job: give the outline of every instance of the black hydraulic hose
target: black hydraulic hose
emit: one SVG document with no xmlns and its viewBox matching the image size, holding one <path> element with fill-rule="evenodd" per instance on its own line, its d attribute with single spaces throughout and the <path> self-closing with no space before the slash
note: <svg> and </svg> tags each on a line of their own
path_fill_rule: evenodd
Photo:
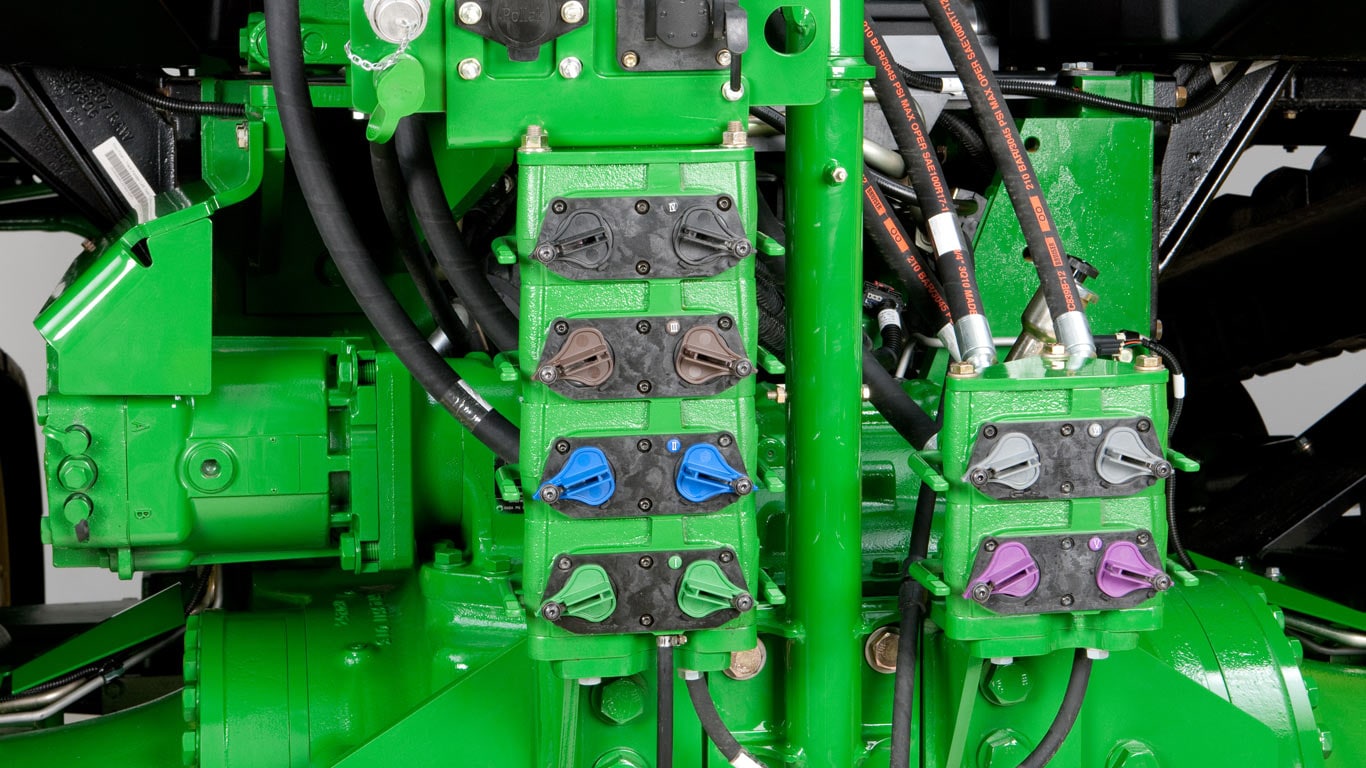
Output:
<svg viewBox="0 0 1366 768">
<path fill-rule="evenodd" d="M 890 425 L 916 450 L 923 448 L 939 428 L 934 419 L 927 414 L 905 391 L 894 377 L 880 365 L 871 350 L 865 350 L 863 362 L 863 383 L 869 388 L 869 400 Z"/>
<path fill-rule="evenodd" d="M 904 285 L 911 299 L 910 303 L 925 312 L 934 332 L 938 333 L 944 325 L 951 325 L 955 316 L 936 277 L 926 266 L 917 247 L 904 230 L 879 190 L 865 177 L 863 206 L 865 231 L 871 236 L 879 254 Z"/>
<path fill-rule="evenodd" d="M 957 139 L 971 163 L 979 169 L 995 171 L 985 140 L 975 125 L 969 120 L 953 112 L 945 110 L 940 113 L 938 121 L 952 135 Z"/>
<path fill-rule="evenodd" d="M 674 646 L 671 638 L 661 637 L 657 639 L 657 733 L 656 768 L 673 768 L 674 713 Z"/>
<path fill-rule="evenodd" d="M 969 247 L 963 239 L 955 205 L 918 107 L 901 78 L 899 69 L 882 37 L 865 16 L 864 27 L 865 58 L 878 69 L 872 87 L 910 176 L 932 243 L 939 276 L 946 290 L 946 297 L 959 334 L 962 355 L 984 367 L 995 361 L 995 350 L 984 312 Z"/>
<path fill-rule="evenodd" d="M 910 567 L 926 558 L 937 494 L 926 485 L 921 484 L 913 518 L 908 552 L 899 589 L 898 601 L 901 614 L 894 686 L 891 741 L 891 768 L 910 768 L 910 748 L 914 699 L 921 634 L 929 592 L 910 575 Z"/>
<path fill-rule="evenodd" d="M 222 102 L 193 101 L 166 96 L 145 89 L 114 76 L 102 73 L 93 73 L 96 79 L 154 108 L 168 112 L 196 116 L 207 116 L 227 118 L 244 118 L 247 114 L 245 105 Z"/>
<path fill-rule="evenodd" d="M 686 685 L 694 709 L 706 735 L 726 760 L 734 766 L 755 766 L 759 763 L 742 747 L 720 718 L 709 691 L 705 677 L 698 676 L 687 680 Z"/>
<path fill-rule="evenodd" d="M 1001 94 L 1051 99 L 1101 109 L 1120 114 L 1176 124 L 1200 114 L 1219 102 L 1231 87 L 1246 74 L 1250 62 L 1241 62 L 1214 88 L 1201 94 L 1199 99 L 1182 107 L 1157 107 L 1088 93 L 1052 83 L 1017 78 L 1003 77 L 998 80 Z M 940 78 L 915 72 L 902 66 L 901 71 L 907 82 L 912 88 L 942 93 L 946 82 Z"/>
<path fill-rule="evenodd" d="M 518 347 L 518 322 L 489 281 L 483 260 L 469 251 L 447 203 L 426 132 L 418 118 L 408 117 L 400 121 L 394 138 L 413 209 L 435 257 L 459 298 L 463 301 L 472 321 L 481 327 L 495 349 L 506 352 Z"/>
<path fill-rule="evenodd" d="M 1169 414 L 1168 427 L 1168 440 L 1169 444 L 1175 433 L 1184 405 L 1185 388 L 1183 368 L 1174 353 L 1165 346 L 1145 337 L 1139 340 L 1141 344 L 1159 355 L 1164 361 L 1171 373 L 1172 385 L 1172 403 Z M 1183 567 L 1194 570 L 1195 566 L 1180 538 L 1177 523 L 1177 507 L 1175 497 L 1175 471 L 1165 481 L 1169 548 Z"/>
<path fill-rule="evenodd" d="M 1054 319 L 1060 341 L 1067 345 L 1071 368 L 1079 367 L 1087 357 L 1095 357 L 1095 349 L 1079 294 L 1052 216 L 1005 100 L 1001 97 L 993 74 L 974 31 L 962 21 L 956 0 L 923 0 L 959 76 L 964 82 L 965 91 L 1002 177 L 1003 182 L 1021 225 L 1030 254 L 1038 272 L 1046 304 Z M 896 69 L 889 65 L 880 69 Z"/>
<path fill-rule="evenodd" d="M 371 142 L 370 149 L 372 172 L 384 217 L 394 243 L 421 298 L 439 328 L 452 346 L 450 357 L 462 356 L 468 350 L 468 331 L 457 315 L 431 264 L 417 242 L 408 219 L 406 203 L 407 194 L 394 142 Z"/>
<path fill-rule="evenodd" d="M 267 34 L 272 46 L 271 77 L 291 161 L 313 219 L 345 283 L 375 329 L 420 385 L 439 403 L 505 462 L 516 464 L 519 456 L 518 431 L 508 420 L 487 406 L 430 346 L 388 288 L 370 256 L 346 208 L 331 167 L 318 136 L 303 63 L 298 0 L 267 0 L 265 7 Z"/>
<path fill-rule="evenodd" d="M 1071 671 L 1059 710 L 1040 742 L 1019 764 L 1018 768 L 1041 768 L 1047 765 L 1057 752 L 1073 727 L 1083 704 L 1092 669 L 1092 661 L 1085 648 L 1078 648 L 1075 653 Z"/>
</svg>

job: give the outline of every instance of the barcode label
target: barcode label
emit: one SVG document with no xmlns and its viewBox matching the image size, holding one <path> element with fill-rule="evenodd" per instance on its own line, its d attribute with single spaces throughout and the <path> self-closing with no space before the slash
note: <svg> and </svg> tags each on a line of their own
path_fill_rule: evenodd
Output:
<svg viewBox="0 0 1366 768">
<path fill-rule="evenodd" d="M 93 149 L 93 156 L 133 210 L 140 224 L 155 218 L 154 191 L 117 138 L 112 137 Z"/>
</svg>

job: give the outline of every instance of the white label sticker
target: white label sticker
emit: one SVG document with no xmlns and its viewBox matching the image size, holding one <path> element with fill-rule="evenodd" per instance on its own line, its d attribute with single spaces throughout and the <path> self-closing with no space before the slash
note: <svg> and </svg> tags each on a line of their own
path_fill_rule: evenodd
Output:
<svg viewBox="0 0 1366 768">
<path fill-rule="evenodd" d="M 133 210 L 140 224 L 155 218 L 155 192 L 138 169 L 129 155 L 117 138 L 112 137 L 93 149 L 92 152 L 96 160 Z"/>
<path fill-rule="evenodd" d="M 965 93 L 963 83 L 961 79 L 957 77 L 944 77 L 941 81 L 941 93 L 949 94 L 952 96 L 962 97 Z"/>
<path fill-rule="evenodd" d="M 900 315 L 896 310 L 888 308 L 878 311 L 877 318 L 879 328 L 890 326 L 895 326 L 899 328 L 902 326 Z"/>
<path fill-rule="evenodd" d="M 951 212 L 944 212 L 931 217 L 927 221 L 932 241 L 935 245 L 936 253 L 941 256 L 955 251 L 963 250 L 955 214 Z"/>
</svg>

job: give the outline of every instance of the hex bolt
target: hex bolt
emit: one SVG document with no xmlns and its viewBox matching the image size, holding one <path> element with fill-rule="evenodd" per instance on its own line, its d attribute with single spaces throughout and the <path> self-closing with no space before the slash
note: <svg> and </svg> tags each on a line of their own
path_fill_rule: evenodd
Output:
<svg viewBox="0 0 1366 768">
<path fill-rule="evenodd" d="M 547 244 L 536 247 L 534 252 L 535 258 L 542 263 L 549 263 L 555 259 L 556 255 L 554 246 Z"/>
<path fill-rule="evenodd" d="M 747 593 L 742 593 L 733 597 L 732 604 L 735 609 L 742 613 L 749 611 L 754 607 L 754 601 L 751 595 Z"/>
<path fill-rule="evenodd" d="M 653 503 L 650 498 L 641 498 L 636 505 L 642 511 L 648 511 L 652 509 Z"/>
<path fill-rule="evenodd" d="M 733 444 L 734 441 L 732 436 L 728 434 L 721 434 L 717 440 L 717 444 L 721 447 L 728 447 Z"/>
<path fill-rule="evenodd" d="M 646 555 L 640 557 L 637 564 L 643 569 L 648 569 L 652 567 L 654 562 L 651 556 Z"/>
<path fill-rule="evenodd" d="M 1075 601 L 1073 596 L 1070 594 L 1064 594 L 1060 599 L 1060 604 L 1065 607 L 1068 607 L 1073 605 Z"/>
<path fill-rule="evenodd" d="M 753 484 L 751 480 L 746 477 L 735 479 L 731 484 L 733 491 L 738 495 L 743 496 L 749 494 L 753 489 Z"/>
<path fill-rule="evenodd" d="M 646 200 L 641 199 L 634 204 L 634 210 L 639 214 L 643 215 L 649 212 L 650 208 L 650 203 Z"/>
<path fill-rule="evenodd" d="M 560 11 L 561 18 L 565 23 L 572 24 L 576 24 L 582 21 L 584 17 L 585 11 L 584 5 L 578 0 L 569 0 L 562 4 Z"/>
<path fill-rule="evenodd" d="M 979 602 L 985 602 L 991 597 L 991 589 L 989 585 L 982 583 L 973 587 L 971 592 L 973 599 Z"/>
<path fill-rule="evenodd" d="M 982 435 L 984 438 L 991 439 L 995 437 L 998 433 L 998 428 L 994 425 L 988 424 L 982 427 Z"/>
<path fill-rule="evenodd" d="M 1103 427 L 1098 423 L 1092 423 L 1087 426 L 1087 434 L 1093 438 L 1097 438 L 1101 436 L 1103 432 Z M 1140 426 L 1140 431 L 1145 431 L 1147 430 Z"/>
<path fill-rule="evenodd" d="M 979 469 L 971 472 L 970 479 L 973 485 L 979 486 L 984 485 L 988 479 L 987 471 Z"/>
<path fill-rule="evenodd" d="M 975 366 L 972 362 L 966 361 L 954 361 L 949 363 L 947 372 L 950 377 L 955 378 L 971 378 L 977 376 L 977 371 Z"/>
<path fill-rule="evenodd" d="M 643 453 L 648 452 L 652 449 L 652 443 L 650 440 L 641 438 L 636 445 L 638 451 Z"/>
<path fill-rule="evenodd" d="M 651 382 L 647 380 L 642 380 L 637 383 L 636 388 L 640 394 L 649 394 L 652 390 L 653 386 Z"/>
<path fill-rule="evenodd" d="M 569 327 L 568 322 L 561 320 L 555 322 L 553 325 L 553 330 L 559 335 L 564 335 L 568 333 Z"/>
<path fill-rule="evenodd" d="M 651 264 L 647 261 L 641 260 L 636 263 L 635 270 L 638 274 L 643 275 L 649 274 L 651 270 Z"/>
<path fill-rule="evenodd" d="M 1151 355 L 1139 355 L 1135 360 L 1133 369 L 1137 372 L 1154 372 L 1163 370 L 1164 366 L 1161 356 Z"/>
<path fill-rule="evenodd" d="M 482 19 L 483 13 L 483 9 L 477 2 L 464 2 L 459 6 L 458 13 L 458 19 L 462 24 L 471 25 L 478 23 Z"/>
<path fill-rule="evenodd" d="M 548 485 L 540 490 L 540 494 L 541 498 L 544 502 L 552 504 L 558 501 L 563 490 L 558 486 L 552 485 Z"/>
<path fill-rule="evenodd" d="M 1151 538 L 1149 534 L 1145 532 L 1140 532 L 1136 537 L 1136 541 L 1138 545 L 1142 546 L 1146 546 L 1149 542 Z"/>
<path fill-rule="evenodd" d="M 734 322 L 732 318 L 728 316 L 723 316 L 718 319 L 717 324 L 721 330 L 729 330 L 734 326 Z"/>
<path fill-rule="evenodd" d="M 472 58 L 465 58 L 458 63 L 457 67 L 457 71 L 460 77 L 465 80 L 472 80 L 478 78 L 482 72 L 482 66 L 478 59 Z"/>
<path fill-rule="evenodd" d="M 528 125 L 522 139 L 521 150 L 528 152 L 544 152 L 549 150 L 546 141 L 548 135 L 542 126 L 538 125 Z"/>
<path fill-rule="evenodd" d="M 537 378 L 545 383 L 553 383 L 558 377 L 555 367 L 551 365 L 542 366 L 538 371 Z"/>
<path fill-rule="evenodd" d="M 1066 537 L 1061 540 L 1060 545 L 1063 550 L 1072 550 L 1075 546 L 1075 542 L 1073 538 L 1069 537 Z"/>
<path fill-rule="evenodd" d="M 719 66 L 726 67 L 730 67 L 732 60 L 732 53 L 727 49 L 722 49 L 716 53 L 716 61 Z"/>
<path fill-rule="evenodd" d="M 559 620 L 563 613 L 563 608 L 560 603 L 553 602 L 549 602 L 542 607 L 541 612 L 542 616 L 548 621 L 555 622 Z"/>
<path fill-rule="evenodd" d="M 555 449 L 557 453 L 564 454 L 568 453 L 571 447 L 569 442 L 565 440 L 558 440 L 555 445 Z"/>
<path fill-rule="evenodd" d="M 635 327 L 638 333 L 644 335 L 650 333 L 652 326 L 650 322 L 645 320 L 639 320 Z"/>
<path fill-rule="evenodd" d="M 848 170 L 841 166 L 833 166 L 827 173 L 828 181 L 833 185 L 837 185 L 842 184 L 848 180 L 849 175 Z"/>
<path fill-rule="evenodd" d="M 1070 424 L 1063 424 L 1060 429 L 1060 434 L 1064 437 L 1069 437 L 1073 435 L 1075 430 L 1073 425 L 1069 423 Z"/>
<path fill-rule="evenodd" d="M 763 669 L 766 663 L 766 649 L 763 641 L 759 639 L 755 648 L 745 651 L 731 652 L 731 660 L 729 666 L 724 670 L 724 674 L 732 679 L 739 681 L 749 680 L 757 676 Z"/>
<path fill-rule="evenodd" d="M 572 567 L 572 563 L 571 559 L 565 556 L 560 556 L 556 562 L 556 567 L 560 570 L 568 570 Z"/>
<path fill-rule="evenodd" d="M 582 62 L 579 58 L 570 56 L 560 61 L 558 65 L 558 72 L 564 78 L 570 80 L 576 79 L 582 74 L 583 68 Z"/>
<path fill-rule="evenodd" d="M 639 621 L 640 625 L 646 627 L 652 626 L 654 622 L 654 617 L 649 614 L 645 614 L 640 616 Z"/>
<path fill-rule="evenodd" d="M 876 629 L 867 636 L 864 648 L 864 655 L 866 663 L 875 671 L 881 674 L 894 674 L 896 670 L 896 661 L 900 637 L 898 629 L 893 626 L 884 626 Z"/>
<path fill-rule="evenodd" d="M 1060 492 L 1064 494 L 1068 494 L 1072 493 L 1074 487 L 1072 482 L 1068 481 L 1065 481 L 1060 484 L 1059 488 Z"/>
<path fill-rule="evenodd" d="M 1151 430 L 1152 425 L 1150 420 L 1145 418 L 1139 420 L 1136 425 L 1136 429 L 1140 432 L 1147 432 Z"/>
<path fill-rule="evenodd" d="M 629 69 L 635 68 L 639 63 L 639 57 L 637 53 L 633 51 L 626 51 L 621 58 L 621 63 L 624 68 Z"/>
<path fill-rule="evenodd" d="M 728 211 L 732 208 L 733 202 L 729 196 L 721 196 L 717 199 L 716 204 L 717 208 L 722 211 Z"/>
<path fill-rule="evenodd" d="M 734 559 L 734 553 L 730 550 L 723 550 L 719 555 L 720 562 L 725 563 L 731 563 Z"/>
<path fill-rule="evenodd" d="M 567 203 L 563 200 L 557 199 L 552 202 L 551 207 L 552 212 L 556 214 L 562 214 L 566 212 L 567 208 Z"/>
<path fill-rule="evenodd" d="M 998 542 L 993 539 L 987 539 L 983 545 L 983 549 L 988 552 L 994 552 L 998 547 Z"/>
</svg>

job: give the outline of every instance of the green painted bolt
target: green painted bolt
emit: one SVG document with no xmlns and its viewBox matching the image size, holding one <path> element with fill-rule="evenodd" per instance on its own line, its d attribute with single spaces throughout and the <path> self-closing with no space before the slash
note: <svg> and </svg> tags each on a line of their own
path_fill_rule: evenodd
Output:
<svg viewBox="0 0 1366 768">
<path fill-rule="evenodd" d="M 593 768 L 649 768 L 650 762 L 635 751 L 627 748 L 616 748 L 600 756 L 593 764 Z"/>
<path fill-rule="evenodd" d="M 1116 744 L 1107 758 L 1104 768 L 1159 768 L 1159 763 L 1156 755 L 1152 748 L 1143 742 L 1136 740 L 1127 740 Z"/>
<path fill-rule="evenodd" d="M 57 473 L 60 484 L 68 491 L 84 491 L 88 489 L 94 484 L 97 477 L 97 470 L 93 460 L 86 456 L 69 456 L 60 462 Z"/>
<path fill-rule="evenodd" d="M 982 768 L 1003 768 L 1016 765 L 1028 755 L 1031 747 L 1020 734 L 1011 729 L 998 729 L 989 733 L 980 744 L 978 751 L 978 765 Z"/>
<path fill-rule="evenodd" d="M 986 699 L 997 706 L 1011 706 L 1024 702 L 1032 689 L 1032 679 L 1022 662 L 1006 665 L 992 664 L 983 678 L 979 688 Z"/>
<path fill-rule="evenodd" d="M 617 725 L 625 725 L 643 716 L 645 709 L 645 688 L 636 677 L 626 677 L 613 680 L 600 688 L 598 709 L 601 717 L 609 723 Z"/>
<path fill-rule="evenodd" d="M 1324 730 L 1319 730 L 1319 738 L 1322 750 L 1322 754 L 1325 759 L 1330 757 L 1333 751 L 1333 741 L 1331 732 Z"/>
<path fill-rule="evenodd" d="M 71 525 L 75 525 L 89 518 L 93 511 L 93 505 L 90 499 L 83 494 L 73 494 L 67 498 L 63 506 L 63 515 Z"/>
<path fill-rule="evenodd" d="M 434 565 L 441 570 L 445 570 L 461 566 L 464 561 L 464 553 L 449 540 L 437 542 L 434 549 Z"/>
</svg>

